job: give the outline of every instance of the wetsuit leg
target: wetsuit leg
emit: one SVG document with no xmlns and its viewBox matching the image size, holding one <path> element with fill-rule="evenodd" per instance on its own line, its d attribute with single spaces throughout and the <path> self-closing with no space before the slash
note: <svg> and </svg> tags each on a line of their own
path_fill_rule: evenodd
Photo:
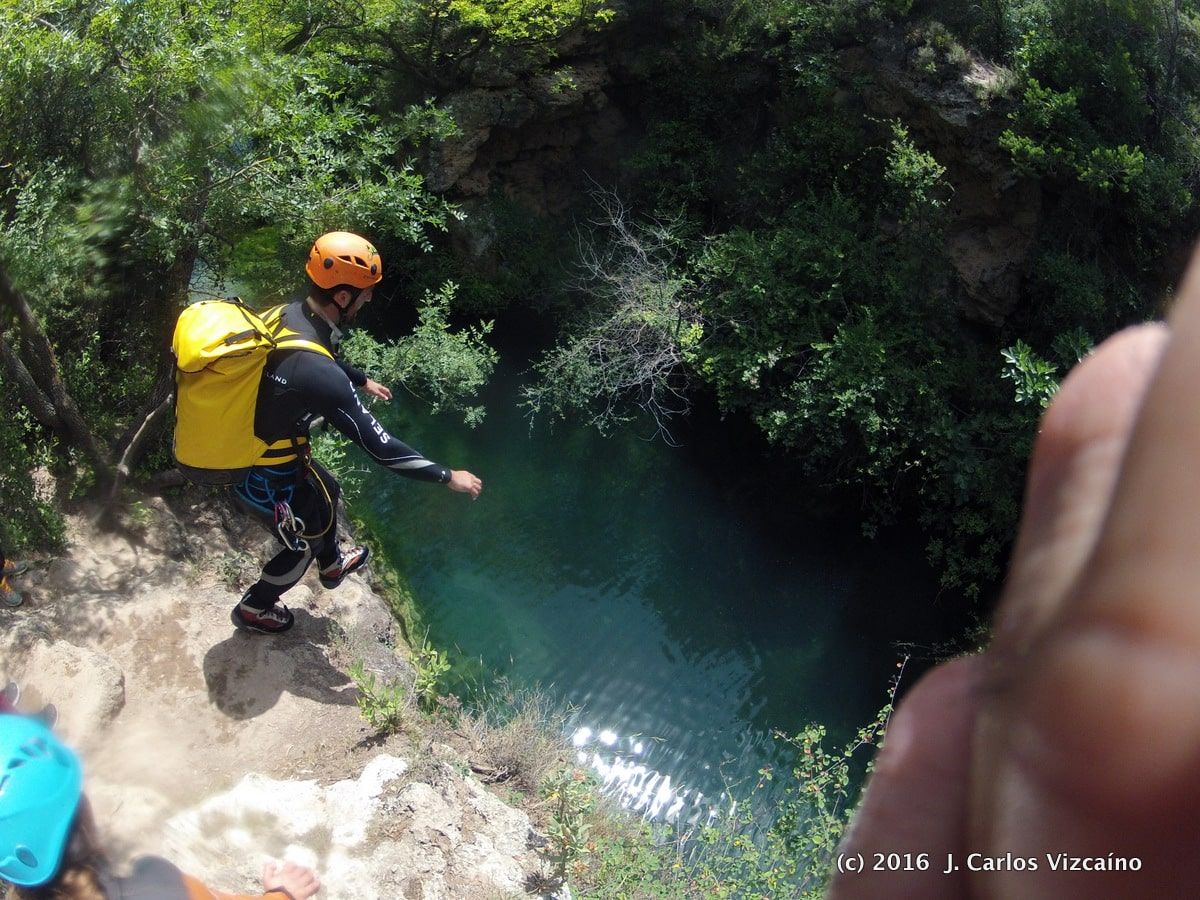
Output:
<svg viewBox="0 0 1200 900">
<path fill-rule="evenodd" d="M 259 580 L 251 587 L 243 601 L 248 606 L 254 609 L 268 609 L 278 601 L 280 596 L 296 584 L 303 576 L 315 557 L 322 568 L 332 564 L 338 559 L 337 530 L 337 506 L 340 495 L 340 485 L 323 466 L 313 461 L 305 478 L 296 485 L 291 493 L 290 504 L 295 515 L 303 521 L 308 548 L 302 552 L 285 547 L 265 565 Z"/>
<path fill-rule="evenodd" d="M 337 561 L 339 553 L 337 541 L 337 511 L 340 495 L 340 486 L 332 474 L 319 463 L 312 459 L 304 484 L 297 489 L 293 504 L 294 513 L 304 519 L 306 535 L 313 555 L 322 569 Z"/>
<path fill-rule="evenodd" d="M 297 551 L 284 548 L 264 566 L 259 580 L 249 590 L 243 600 L 246 605 L 254 609 L 268 609 L 278 601 L 281 595 L 292 587 L 303 577 L 313 558 L 311 550 Z"/>
</svg>

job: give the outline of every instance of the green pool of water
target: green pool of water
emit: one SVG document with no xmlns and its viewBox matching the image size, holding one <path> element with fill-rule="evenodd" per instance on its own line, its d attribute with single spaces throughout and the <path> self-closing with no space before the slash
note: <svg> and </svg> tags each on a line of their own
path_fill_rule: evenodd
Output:
<svg viewBox="0 0 1200 900">
<path fill-rule="evenodd" d="M 375 411 L 393 432 L 431 458 L 482 476 L 486 490 L 478 501 L 369 467 L 364 494 L 356 502 L 417 594 L 433 645 L 522 685 L 538 685 L 575 709 L 568 731 L 579 755 L 626 805 L 652 818 L 694 819 L 720 807 L 726 784 L 750 780 L 761 766 L 783 760 L 771 729 L 793 732 L 812 720 L 825 723 L 843 741 L 882 706 L 899 656 L 893 642 L 930 639 L 942 619 L 917 549 L 861 540 L 855 529 L 814 519 L 761 457 L 761 450 L 724 434 L 715 419 L 705 425 L 706 434 L 680 433 L 684 446 L 675 448 L 631 430 L 606 437 L 583 427 L 531 428 L 517 404 L 517 376 L 500 373 L 487 392 L 487 420 L 473 431 L 446 416 L 434 418 L 398 390 L 396 402 Z"/>
</svg>

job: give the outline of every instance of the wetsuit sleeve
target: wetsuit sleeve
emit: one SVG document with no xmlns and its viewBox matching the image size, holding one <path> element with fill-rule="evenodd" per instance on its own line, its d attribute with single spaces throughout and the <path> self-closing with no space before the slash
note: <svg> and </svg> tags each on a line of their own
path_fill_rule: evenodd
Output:
<svg viewBox="0 0 1200 900">
<path fill-rule="evenodd" d="M 348 376 L 328 358 L 305 352 L 296 369 L 296 387 L 302 391 L 313 412 L 323 416 L 328 423 L 361 447 L 379 464 L 409 478 L 443 484 L 450 482 L 451 471 L 448 467 L 435 463 L 387 432 L 363 404 L 354 390 Z"/>
<path fill-rule="evenodd" d="M 353 366 L 339 358 L 336 361 L 338 365 L 347 376 L 354 387 L 360 387 L 366 384 L 367 379 L 367 375 Z"/>
</svg>

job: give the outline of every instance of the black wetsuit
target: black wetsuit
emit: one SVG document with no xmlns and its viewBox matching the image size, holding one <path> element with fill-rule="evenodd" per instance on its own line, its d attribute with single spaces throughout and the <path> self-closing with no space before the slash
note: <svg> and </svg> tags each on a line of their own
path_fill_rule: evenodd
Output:
<svg viewBox="0 0 1200 900">
<path fill-rule="evenodd" d="M 444 484 L 450 481 L 451 470 L 428 459 L 387 432 L 361 402 L 355 387 L 366 383 L 366 376 L 347 364 L 311 350 L 287 349 L 272 351 L 264 370 L 256 405 L 255 434 L 269 444 L 289 438 L 305 438 L 313 419 L 320 417 L 366 451 L 375 462 L 409 478 Z M 252 586 L 244 601 L 253 608 L 268 609 L 302 577 L 314 557 L 323 569 L 338 561 L 336 509 L 341 490 L 332 475 L 316 462 L 301 459 L 270 466 L 257 466 L 233 489 L 241 504 L 274 528 L 274 503 L 287 500 L 295 515 L 303 520 L 309 549 L 296 551 L 286 546 L 264 567 L 261 579 Z M 290 304 L 282 314 L 285 327 L 334 352 L 333 326 L 302 300 Z"/>
</svg>

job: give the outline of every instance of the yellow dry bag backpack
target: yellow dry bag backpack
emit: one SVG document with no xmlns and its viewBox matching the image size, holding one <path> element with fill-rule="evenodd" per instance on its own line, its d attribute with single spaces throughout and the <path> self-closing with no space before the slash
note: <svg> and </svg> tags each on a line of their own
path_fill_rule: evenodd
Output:
<svg viewBox="0 0 1200 900">
<path fill-rule="evenodd" d="M 206 484 L 231 484 L 243 479 L 253 465 L 285 462 L 296 454 L 281 456 L 281 451 L 307 439 L 288 439 L 271 444 L 257 437 L 253 429 L 261 376 L 269 353 L 276 348 L 302 348 L 333 357 L 326 348 L 282 328 L 282 305 L 257 314 L 238 298 L 198 302 L 185 308 L 177 321 L 172 346 L 176 367 L 176 424 L 174 450 L 177 466 L 191 480 Z"/>
</svg>

